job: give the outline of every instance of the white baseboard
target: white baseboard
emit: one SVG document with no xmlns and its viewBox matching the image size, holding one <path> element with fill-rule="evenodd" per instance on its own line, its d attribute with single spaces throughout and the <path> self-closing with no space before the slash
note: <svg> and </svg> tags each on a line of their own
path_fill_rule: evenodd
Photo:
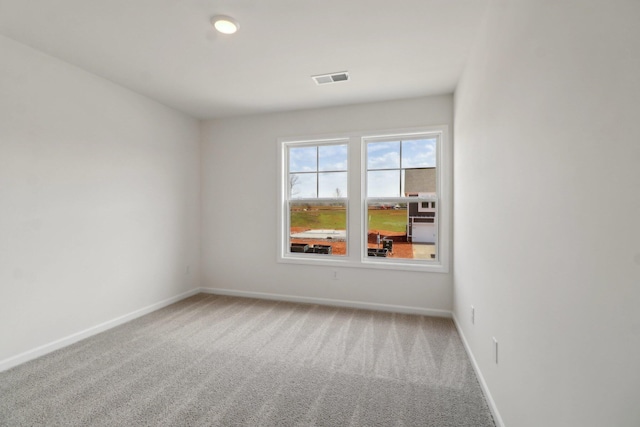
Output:
<svg viewBox="0 0 640 427">
<path fill-rule="evenodd" d="M 140 309 L 73 334 L 68 336 L 30 350 L 4 360 L 0 361 L 0 372 L 4 371 L 21 364 L 54 351 L 122 324 L 162 308 L 198 293 L 200 293 L 200 289 L 194 289 Z"/>
<path fill-rule="evenodd" d="M 429 309 L 418 307 L 405 306 L 363 302 L 313 297 L 305 297 L 289 295 L 236 290 L 216 288 L 200 288 L 200 292 L 221 295 L 273 300 L 331 306 L 354 308 L 408 314 L 413 314 L 429 316 L 451 318 L 452 314 L 449 310 Z"/>
<path fill-rule="evenodd" d="M 477 376 L 483 392 L 487 401 L 497 427 L 506 427 L 501 417 L 497 407 L 493 399 L 487 384 L 481 372 L 478 364 L 473 354 L 455 314 L 456 313 L 452 313 L 453 319 L 466 351 L 472 363 L 472 365 Z"/>
</svg>

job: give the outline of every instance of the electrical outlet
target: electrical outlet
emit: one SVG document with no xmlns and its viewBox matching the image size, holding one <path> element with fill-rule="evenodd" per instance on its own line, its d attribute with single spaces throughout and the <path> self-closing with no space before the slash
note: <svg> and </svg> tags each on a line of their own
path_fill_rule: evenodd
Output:
<svg viewBox="0 0 640 427">
<path fill-rule="evenodd" d="M 190 265 L 187 265 L 185 268 L 185 274 L 188 275 L 190 274 Z"/>
<path fill-rule="evenodd" d="M 471 323 L 474 324 L 475 324 L 475 308 L 472 304 L 471 309 Z"/>
<path fill-rule="evenodd" d="M 496 364 L 498 364 L 498 342 L 495 337 L 492 337 L 493 341 L 493 345 L 494 359 Z"/>
<path fill-rule="evenodd" d="M 336 271 L 332 271 L 332 280 L 338 280 L 338 272 Z"/>
</svg>

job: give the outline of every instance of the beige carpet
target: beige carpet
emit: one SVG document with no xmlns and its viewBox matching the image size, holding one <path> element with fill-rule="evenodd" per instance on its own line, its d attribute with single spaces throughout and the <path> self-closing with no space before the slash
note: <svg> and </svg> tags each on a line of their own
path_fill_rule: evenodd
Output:
<svg viewBox="0 0 640 427">
<path fill-rule="evenodd" d="M 0 374 L 0 425 L 5 426 L 139 426 L 215 425 L 220 426 L 474 426 L 495 426 L 460 339 L 451 320 L 418 316 L 200 294 L 121 326 Z"/>
</svg>

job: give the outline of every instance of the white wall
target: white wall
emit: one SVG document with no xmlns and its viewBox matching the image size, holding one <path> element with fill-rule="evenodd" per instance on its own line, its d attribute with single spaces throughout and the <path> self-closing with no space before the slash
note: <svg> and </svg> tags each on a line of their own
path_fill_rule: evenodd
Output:
<svg viewBox="0 0 640 427">
<path fill-rule="evenodd" d="M 180 294 L 199 286 L 199 126 L 197 121 L 109 82 L 0 36 L 0 257 L 0 363 L 39 347 Z M 191 270 L 191 275 L 184 274 L 187 264 Z"/>
<path fill-rule="evenodd" d="M 307 298 L 321 298 L 371 304 L 381 304 L 439 310 L 452 310 L 451 274 L 414 272 L 283 264 L 276 263 L 277 217 L 277 138 L 303 136 L 343 132 L 392 129 L 452 123 L 452 95 L 397 101 L 207 121 L 203 128 L 203 287 L 235 291 L 267 293 Z M 332 280 L 333 270 L 338 270 L 338 280 Z"/>
<path fill-rule="evenodd" d="M 640 190 L 640 1 L 609 1 L 515 1 L 499 0 L 491 3 L 486 24 L 455 95 L 454 299 L 455 313 L 503 419 L 507 426 L 640 426 Z M 491 336 L 498 338 L 500 349 L 499 366 L 492 362 Z M 470 323 L 469 306 L 476 306 L 476 325 Z"/>
</svg>

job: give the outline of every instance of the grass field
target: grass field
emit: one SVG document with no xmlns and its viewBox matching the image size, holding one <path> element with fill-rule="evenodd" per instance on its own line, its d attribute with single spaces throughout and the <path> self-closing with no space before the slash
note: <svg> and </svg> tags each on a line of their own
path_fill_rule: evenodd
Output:
<svg viewBox="0 0 640 427">
<path fill-rule="evenodd" d="M 368 221 L 369 221 L 368 228 L 371 230 L 382 230 L 396 232 L 406 232 L 407 216 L 407 210 L 387 210 L 371 209 L 367 212 L 369 216 Z"/>
<path fill-rule="evenodd" d="M 331 229 L 342 230 L 346 229 L 346 209 L 339 207 L 312 207 L 306 210 L 292 210 L 290 217 L 290 227 L 300 227 L 312 229 Z"/>
<path fill-rule="evenodd" d="M 290 222 L 290 227 L 301 227 L 311 229 L 346 229 L 346 209 L 339 207 L 322 206 L 308 208 L 306 211 L 301 209 L 295 209 L 291 211 Z M 390 231 L 395 232 L 406 232 L 407 214 L 406 210 L 386 210 L 372 209 L 368 211 L 369 219 L 369 229 Z"/>
</svg>

